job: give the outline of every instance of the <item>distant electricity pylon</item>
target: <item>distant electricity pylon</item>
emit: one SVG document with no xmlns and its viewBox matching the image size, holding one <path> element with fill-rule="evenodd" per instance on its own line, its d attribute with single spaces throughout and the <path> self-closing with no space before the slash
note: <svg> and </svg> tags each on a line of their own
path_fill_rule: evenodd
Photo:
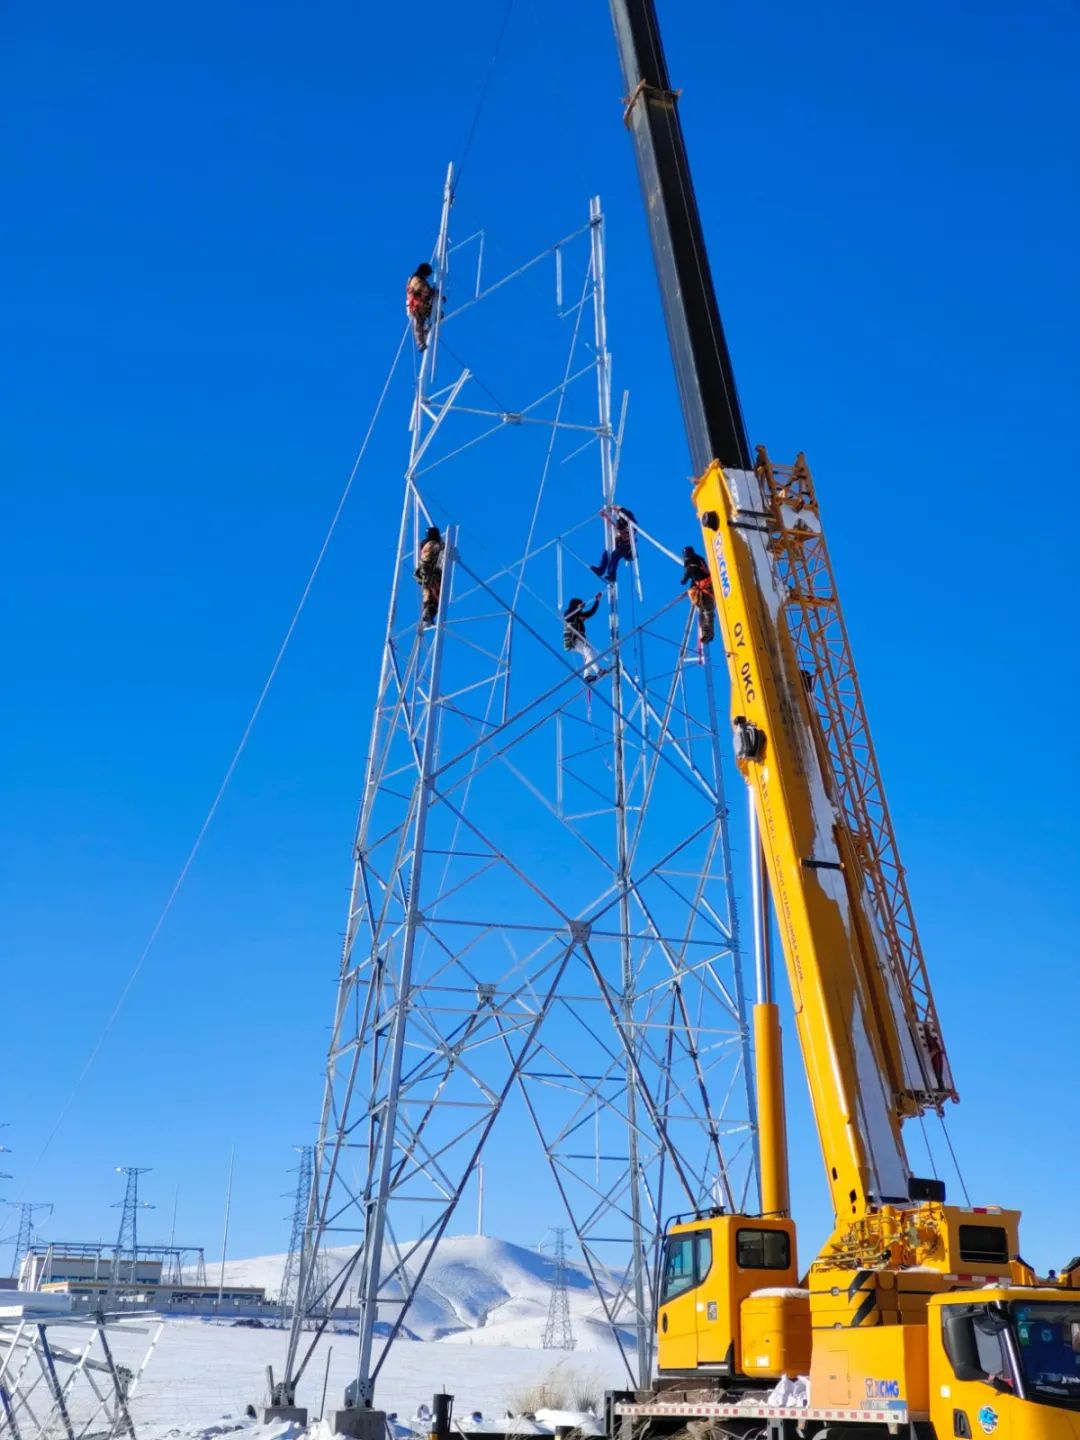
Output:
<svg viewBox="0 0 1080 1440">
<path fill-rule="evenodd" d="M 306 1220 L 309 1206 L 312 1181 L 313 1146 L 295 1146 L 300 1161 L 295 1168 L 297 1176 L 291 1220 L 289 1246 L 284 1268 L 279 1299 L 283 1317 L 290 1315 L 296 1303 Z"/>
<path fill-rule="evenodd" d="M 543 1349 L 574 1350 L 575 1342 L 569 1310 L 565 1239 L 566 1229 L 557 1227 L 554 1231 L 553 1260 L 554 1266 L 547 1319 L 542 1336 L 541 1344 Z"/>
<path fill-rule="evenodd" d="M 311 1200 L 314 1146 L 295 1146 L 300 1160 L 295 1168 L 297 1181 L 293 1195 L 294 1204 L 291 1216 L 289 1247 L 283 1272 L 279 1302 L 283 1319 L 294 1313 L 297 1308 L 311 1312 L 313 1321 L 325 1315 L 329 1306 L 326 1257 L 320 1252 L 314 1256 L 312 1264 L 305 1264 L 304 1247 L 307 1217 Z M 305 1297 L 300 1296 L 301 1277 L 304 1281 Z"/>
<path fill-rule="evenodd" d="M 52 1204 L 43 1202 L 19 1202 L 3 1201 L 6 1205 L 19 1211 L 19 1223 L 12 1264 L 11 1275 L 18 1278 L 22 1262 L 32 1246 L 35 1229 L 34 1218 L 35 1212 L 44 1211 L 51 1213 L 54 1208 Z"/>
<path fill-rule="evenodd" d="M 480 229 L 451 240 L 452 176 L 448 175 L 434 262 L 441 299 L 415 369 L 400 525 L 384 544 L 392 584 L 365 768 L 299 1286 L 277 1405 L 294 1405 L 296 1385 L 315 1353 L 306 1269 L 329 1253 L 331 1304 L 356 1288 L 360 1312 L 357 1366 L 346 1404 L 370 1407 L 390 1345 L 409 1328 L 409 1310 L 504 1112 L 513 1113 L 516 1173 L 557 1196 L 632 1386 L 651 1378 L 657 1237 L 666 1215 L 721 1204 L 733 1211 L 757 1206 L 754 1104 L 728 836 L 722 729 L 712 655 L 680 586 L 682 545 L 699 537 L 682 477 L 620 462 L 626 408 L 613 412 L 605 301 L 604 217 L 595 198 L 582 225 L 516 267 L 487 276 L 500 242 Z M 615 504 L 635 505 L 637 556 L 610 570 Z M 592 655 L 564 625 L 564 611 L 582 599 Z M 443 540 L 441 578 L 431 578 L 420 549 Z M 368 529 L 363 563 L 377 563 Z"/>
<path fill-rule="evenodd" d="M 130 1279 L 133 1283 L 137 1277 L 138 1244 L 137 1219 L 139 1210 L 155 1208 L 152 1204 L 138 1200 L 138 1183 L 140 1174 L 149 1173 L 150 1167 L 123 1167 L 116 1167 L 116 1171 L 126 1176 L 125 1194 L 123 1200 L 114 1204 L 111 1208 L 122 1208 L 122 1213 L 117 1242 L 114 1254 L 113 1281 L 120 1280 L 121 1261 L 130 1257 Z"/>
</svg>

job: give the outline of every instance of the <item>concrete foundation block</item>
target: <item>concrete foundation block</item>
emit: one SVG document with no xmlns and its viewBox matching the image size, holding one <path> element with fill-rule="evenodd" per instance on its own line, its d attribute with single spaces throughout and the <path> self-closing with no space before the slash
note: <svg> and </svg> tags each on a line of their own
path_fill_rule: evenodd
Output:
<svg viewBox="0 0 1080 1440">
<path fill-rule="evenodd" d="M 308 1411 L 306 1407 L 276 1405 L 264 1406 L 260 1412 L 261 1424 L 268 1424 L 278 1422 L 294 1422 L 306 1426 L 308 1422 Z"/>
<path fill-rule="evenodd" d="M 352 1440 L 386 1440 L 386 1415 L 383 1411 L 360 1407 L 333 1410 L 329 1415 L 329 1424 L 333 1433 L 348 1437 Z"/>
</svg>

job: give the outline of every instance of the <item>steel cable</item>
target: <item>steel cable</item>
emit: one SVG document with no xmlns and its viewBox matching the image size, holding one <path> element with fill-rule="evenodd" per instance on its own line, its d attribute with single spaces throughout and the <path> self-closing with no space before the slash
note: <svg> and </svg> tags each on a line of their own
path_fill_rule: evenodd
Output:
<svg viewBox="0 0 1080 1440">
<path fill-rule="evenodd" d="M 29 1184 L 58 1133 L 80 1090 L 95 1063 L 175 904 L 228 788 L 279 670 L 312 590 L 343 512 L 392 383 L 410 330 L 406 326 L 384 382 L 366 432 L 311 569 L 269 670 L 220 783 L 173 885 L 130 974 L 88 1057 L 47 1136 L 26 1178 L 22 1193 Z"/>
</svg>

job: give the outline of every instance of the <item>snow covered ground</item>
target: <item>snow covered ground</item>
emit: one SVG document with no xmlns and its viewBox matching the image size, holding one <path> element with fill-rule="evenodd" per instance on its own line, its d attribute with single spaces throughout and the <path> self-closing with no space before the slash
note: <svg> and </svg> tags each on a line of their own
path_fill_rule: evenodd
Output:
<svg viewBox="0 0 1080 1440">
<path fill-rule="evenodd" d="M 407 1422 L 439 1389 L 453 1393 L 459 1418 L 478 1410 L 492 1419 L 537 1406 L 536 1386 L 551 1379 L 577 1410 L 585 1393 L 596 1396 L 627 1381 L 622 1360 L 602 1318 L 603 1312 L 588 1274 L 579 1266 L 567 1266 L 568 1302 L 577 1345 L 572 1353 L 539 1348 L 550 1299 L 554 1266 L 550 1256 L 489 1237 L 445 1237 L 431 1261 L 417 1301 L 405 1321 L 410 1338 L 400 1338 L 392 1348 L 377 1381 L 377 1404 Z M 298 1440 L 290 1431 L 251 1426 L 243 1414 L 247 1404 L 260 1405 L 266 1396 L 266 1366 L 282 1375 L 286 1341 L 284 1330 L 250 1328 L 243 1324 L 169 1318 L 132 1404 L 140 1440 L 164 1440 L 168 1434 L 209 1438 L 240 1425 L 256 1440 Z M 326 1410 L 341 1406 L 345 1386 L 354 1378 L 358 1341 L 343 1324 L 322 1337 L 300 1383 L 298 1401 L 318 1417 L 329 1358 Z M 270 1295 L 279 1290 L 286 1257 L 278 1255 L 229 1262 L 226 1281 L 264 1285 Z M 119 1360 L 136 1366 L 149 1336 L 132 1334 L 115 1339 Z M 396 1307 L 385 1318 L 396 1319 Z"/>
<path fill-rule="evenodd" d="M 267 1364 L 282 1374 L 286 1337 L 283 1331 L 257 1330 L 223 1323 L 168 1319 L 132 1404 L 141 1440 L 146 1426 L 198 1433 L 218 1424 L 243 1424 L 246 1404 L 260 1404 L 265 1395 Z M 455 1412 L 461 1417 L 476 1409 L 491 1417 L 522 1408 L 520 1398 L 555 1371 L 571 1391 L 578 1385 L 597 1394 L 624 1382 L 616 1349 L 583 1354 L 505 1347 L 493 1352 L 488 1346 L 418 1341 L 394 1344 L 377 1383 L 379 1405 L 406 1420 L 439 1389 L 455 1394 Z M 345 1386 L 355 1375 L 357 1338 L 333 1333 L 322 1338 L 301 1384 L 298 1400 L 319 1416 L 328 1352 L 330 1357 L 326 1409 L 340 1407 Z M 117 1337 L 114 1347 L 124 1363 L 137 1364 L 148 1336 Z"/>
</svg>

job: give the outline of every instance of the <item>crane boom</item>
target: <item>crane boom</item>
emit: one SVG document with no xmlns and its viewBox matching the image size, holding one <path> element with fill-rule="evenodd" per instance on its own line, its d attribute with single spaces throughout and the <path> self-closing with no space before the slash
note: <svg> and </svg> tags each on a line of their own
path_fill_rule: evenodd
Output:
<svg viewBox="0 0 1080 1440">
<path fill-rule="evenodd" d="M 666 323 L 694 474 L 701 475 L 711 461 L 748 469 L 752 458 L 718 306 L 677 109 L 677 94 L 671 88 L 653 5 L 629 0 L 612 0 L 611 9 L 626 91 L 626 121 L 632 132 Z"/>
<path fill-rule="evenodd" d="M 775 521 L 759 472 L 712 464 L 694 488 L 713 573 L 724 642 L 733 675 L 732 709 L 739 767 L 751 789 L 793 996 L 795 1017 L 837 1221 L 862 1216 L 884 1204 L 907 1204 L 910 1199 L 943 1198 L 939 1189 L 912 1177 L 901 1133 L 901 1122 L 925 1088 L 919 1046 L 907 1020 L 906 994 L 887 959 L 858 853 L 839 804 L 810 699 L 812 676 L 800 666 L 786 615 L 790 600 L 772 556 Z M 801 520 L 805 534 L 820 534 L 816 515 Z"/>
<path fill-rule="evenodd" d="M 740 762 L 754 797 L 766 869 L 776 904 L 802 1051 L 837 1218 L 860 1215 L 882 1203 L 937 1196 L 942 1187 L 913 1180 L 901 1133 L 903 1120 L 956 1097 L 853 665 L 808 469 L 780 474 L 764 454 L 752 461 L 720 316 L 679 120 L 652 0 L 610 0 L 627 95 L 626 117 L 633 138 L 690 450 L 697 476 L 696 504 L 715 521 L 705 539 L 732 672 L 735 714 L 769 741 L 770 763 Z M 738 665 L 756 667 L 755 704 L 739 691 Z M 745 591 L 740 612 L 731 587 Z M 762 1153 L 770 1127 L 762 1114 Z M 738 656 L 731 625 L 741 625 Z M 773 611 L 757 613 L 766 593 Z M 766 1210 L 787 1208 L 784 1195 Z"/>
</svg>

